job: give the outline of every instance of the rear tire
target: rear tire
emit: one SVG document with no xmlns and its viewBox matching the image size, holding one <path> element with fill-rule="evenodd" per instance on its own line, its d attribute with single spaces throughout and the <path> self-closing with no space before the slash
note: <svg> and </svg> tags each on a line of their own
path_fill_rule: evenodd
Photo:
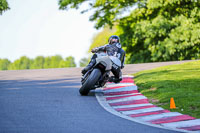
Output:
<svg viewBox="0 0 200 133">
<path fill-rule="evenodd" d="M 80 94 L 83 95 L 88 95 L 88 94 L 91 89 L 92 87 L 93 89 L 93 87 L 98 80 L 101 75 L 101 71 L 98 69 L 94 69 L 91 73 L 88 78 L 81 87 L 79 91 Z"/>
</svg>

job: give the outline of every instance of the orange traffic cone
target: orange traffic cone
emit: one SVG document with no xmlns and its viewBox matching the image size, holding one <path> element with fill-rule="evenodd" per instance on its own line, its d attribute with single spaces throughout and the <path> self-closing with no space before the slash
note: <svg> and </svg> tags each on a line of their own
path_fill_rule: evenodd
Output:
<svg viewBox="0 0 200 133">
<path fill-rule="evenodd" d="M 175 103 L 173 98 L 171 98 L 170 101 L 170 109 L 175 109 L 176 108 Z"/>
</svg>

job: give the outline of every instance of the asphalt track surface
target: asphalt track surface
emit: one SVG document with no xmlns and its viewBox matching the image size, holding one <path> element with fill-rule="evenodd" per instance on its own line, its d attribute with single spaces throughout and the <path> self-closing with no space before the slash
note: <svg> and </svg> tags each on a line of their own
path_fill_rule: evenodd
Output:
<svg viewBox="0 0 200 133">
<path fill-rule="evenodd" d="M 0 71 L 0 133 L 104 133 L 143 133 L 141 132 L 150 133 L 173 133 L 175 131 L 158 128 L 140 124 L 121 118 L 110 113 L 103 109 L 99 104 L 94 94 L 92 93 L 88 96 L 80 96 L 79 92 L 81 73 L 80 75 L 81 68 L 69 68 L 67 69 L 64 68 L 60 69 L 50 69 L 28 70 L 6 71 Z M 181 62 L 165 62 L 163 63 L 150 63 L 130 65 L 126 65 L 123 70 L 123 74 L 129 74 L 144 70 L 166 65 L 183 63 Z"/>
</svg>

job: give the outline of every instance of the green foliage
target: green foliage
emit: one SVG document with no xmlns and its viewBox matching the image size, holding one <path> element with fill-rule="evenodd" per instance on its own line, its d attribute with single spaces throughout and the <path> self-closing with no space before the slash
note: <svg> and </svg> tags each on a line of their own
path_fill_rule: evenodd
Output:
<svg viewBox="0 0 200 133">
<path fill-rule="evenodd" d="M 8 6 L 8 4 L 6 0 L 0 0 L 0 15 L 1 15 L 3 11 L 10 9 Z"/>
<path fill-rule="evenodd" d="M 90 17 L 90 21 L 96 21 L 96 25 L 95 26 L 97 29 L 105 25 L 106 24 L 110 25 L 112 27 L 118 18 L 117 17 L 124 12 L 130 7 L 132 7 L 137 2 L 144 1 L 142 0 L 94 0 L 92 1 L 87 1 L 87 3 L 89 6 L 89 8 L 82 11 L 82 13 L 86 12 L 92 9 L 94 10 L 94 14 Z M 69 0 L 59 0 L 59 8 L 63 10 L 66 10 L 72 8 L 78 9 L 79 8 L 81 4 L 86 3 L 86 1 L 84 0 L 73 0 L 75 1 Z"/>
<path fill-rule="evenodd" d="M 59 68 L 72 67 L 76 67 L 75 61 L 74 57 L 70 56 L 65 58 L 65 60 L 63 60 L 63 59 L 60 55 L 56 55 L 56 56 L 45 57 L 44 60 L 44 68 Z"/>
<path fill-rule="evenodd" d="M 76 67 L 76 66 L 75 62 L 74 57 L 70 56 L 65 59 L 66 65 L 65 67 Z"/>
<path fill-rule="evenodd" d="M 88 62 L 89 64 L 90 59 L 88 58 L 82 58 L 79 63 L 80 65 L 80 67 L 84 67 L 87 66 Z"/>
<path fill-rule="evenodd" d="M 33 63 L 32 63 L 30 68 L 33 69 L 43 69 L 44 68 L 45 58 L 42 56 L 38 56 L 34 59 Z"/>
<path fill-rule="evenodd" d="M 11 70 L 17 70 L 30 69 L 31 61 L 32 63 L 31 59 L 27 58 L 29 57 L 24 56 L 23 55 L 20 59 L 16 60 L 10 65 L 8 69 Z"/>
<path fill-rule="evenodd" d="M 7 59 L 0 59 L 0 70 L 7 70 L 11 62 Z"/>
<path fill-rule="evenodd" d="M 200 18 L 200 1 L 192 0 L 173 0 L 169 1 L 163 0 L 148 0 L 146 4 L 142 7 L 140 7 L 135 10 L 128 16 L 122 19 L 119 25 L 120 29 L 119 29 L 121 36 L 120 36 L 125 44 L 127 54 L 128 58 L 128 63 L 150 62 L 163 61 L 183 60 L 188 59 L 200 59 L 200 29 L 199 31 L 200 26 L 199 22 Z"/>
<path fill-rule="evenodd" d="M 59 65 L 62 60 L 63 60 L 61 56 L 59 55 L 55 55 L 57 56 L 53 56 L 51 57 L 51 61 L 50 65 L 51 63 L 50 68 L 59 68 Z"/>
<path fill-rule="evenodd" d="M 64 61 L 63 58 L 59 55 L 55 55 L 57 56 L 51 56 L 47 57 L 39 56 L 34 59 L 29 59 L 28 57 L 24 56 L 23 56 L 19 59 L 15 60 L 12 64 L 8 59 L 0 59 L 0 70 L 14 70 L 31 69 L 38 69 L 57 68 L 72 67 L 76 67 L 76 66 L 75 62 L 74 57 L 71 56 L 67 57 Z"/>
<path fill-rule="evenodd" d="M 45 69 L 50 68 L 51 68 L 51 57 L 45 57 L 44 67 Z"/>
</svg>

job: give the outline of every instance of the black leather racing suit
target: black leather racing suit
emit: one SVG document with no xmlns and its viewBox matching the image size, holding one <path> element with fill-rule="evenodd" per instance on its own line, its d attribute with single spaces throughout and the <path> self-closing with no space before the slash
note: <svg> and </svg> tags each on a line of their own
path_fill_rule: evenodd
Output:
<svg viewBox="0 0 200 133">
<path fill-rule="evenodd" d="M 112 69 L 111 70 L 113 74 L 118 81 L 121 81 L 122 77 L 122 74 L 121 69 L 123 69 L 124 67 L 125 55 L 125 51 L 121 48 L 121 44 L 120 43 L 117 43 L 113 44 L 109 44 L 99 47 L 95 48 L 96 51 L 106 51 L 109 57 L 110 56 L 114 56 L 118 58 L 119 58 L 119 59 L 121 62 L 121 68 L 120 67 L 116 65 L 112 66 Z M 97 55 L 95 54 L 93 55 L 91 60 L 95 60 L 97 57 Z"/>
</svg>

